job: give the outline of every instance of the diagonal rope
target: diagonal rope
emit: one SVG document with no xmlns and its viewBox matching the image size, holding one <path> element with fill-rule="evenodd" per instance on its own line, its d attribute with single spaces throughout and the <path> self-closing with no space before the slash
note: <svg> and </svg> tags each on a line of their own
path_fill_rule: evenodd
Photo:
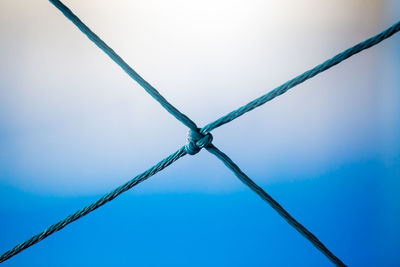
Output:
<svg viewBox="0 0 400 267">
<path fill-rule="evenodd" d="M 58 9 L 72 22 L 97 46 L 102 50 L 116 63 L 134 80 L 142 87 L 171 114 L 189 128 L 193 130 L 197 129 L 196 124 L 192 120 L 182 113 L 165 99 L 155 88 L 146 81 L 134 70 L 130 66 L 110 47 L 83 23 L 71 10 L 58 0 L 48 0 Z"/>
<path fill-rule="evenodd" d="M 199 152 L 203 147 L 223 161 L 225 165 L 235 173 L 241 181 L 247 185 L 268 203 L 285 219 L 298 231 L 310 241 L 334 263 L 339 266 L 346 266 L 335 256 L 311 233 L 303 226 L 299 223 L 289 214 L 271 197 L 242 172 L 239 168 L 229 157 L 212 145 L 212 137 L 210 131 L 224 124 L 265 103 L 293 87 L 339 63 L 349 57 L 382 41 L 400 30 L 400 22 L 394 25 L 385 31 L 339 54 L 331 59 L 284 84 L 265 95 L 234 111 L 212 123 L 208 124 L 200 132 L 195 123 L 169 103 L 158 91 L 147 82 L 138 74 L 120 57 L 63 4 L 57 0 L 48 0 L 54 5 L 115 62 L 132 78 L 136 81 L 170 113 L 190 129 L 188 143 L 177 151 L 155 165 L 143 173 L 137 176 L 125 184 L 115 189 L 95 202 L 74 213 L 57 223 L 51 226 L 41 233 L 34 236 L 6 252 L 0 256 L 0 263 L 8 259 L 50 235 L 60 230 L 70 223 L 82 217 L 115 198 L 120 194 L 128 190 L 137 184 L 165 168 L 188 153 L 193 155 Z"/>
<path fill-rule="evenodd" d="M 83 208 L 68 216 L 62 220 L 52 225 L 46 229 L 42 232 L 30 238 L 24 242 L 18 245 L 4 253 L 0 257 L 0 263 L 5 261 L 10 258 L 19 253 L 25 249 L 35 244 L 49 236 L 54 233 L 62 229 L 67 225 L 77 220 L 86 215 L 110 201 L 114 199 L 121 194 L 165 168 L 180 158 L 186 155 L 186 150 L 184 146 L 161 161 L 146 171 L 138 175 L 123 185 L 113 190 L 99 199 L 93 203 Z"/>
<path fill-rule="evenodd" d="M 296 220 L 276 201 L 260 187 L 256 184 L 244 173 L 240 169 L 229 157 L 212 144 L 213 137 L 211 133 L 203 134 L 189 130 L 188 138 L 186 146 L 186 150 L 188 154 L 193 155 L 197 154 L 202 148 L 206 148 L 206 150 L 215 155 L 219 159 L 245 184 L 256 193 L 272 207 L 282 217 L 294 228 L 306 238 L 319 250 L 333 263 L 338 266 L 345 266 L 332 252 L 328 250 L 326 246 L 314 235 Z"/>
<path fill-rule="evenodd" d="M 295 229 L 308 240 L 329 259 L 333 263 L 337 266 L 347 266 L 339 259 L 313 234 L 295 219 L 276 201 L 267 193 L 247 176 L 228 156 L 213 145 L 209 145 L 206 149 L 212 154 L 214 155 L 224 163 L 239 179 L 242 182 L 246 185 L 257 194 L 273 208 L 283 218 Z"/>
<path fill-rule="evenodd" d="M 354 55 L 377 44 L 390 37 L 394 34 L 400 31 L 400 21 L 382 32 L 350 48 L 340 53 L 319 65 L 290 80 L 264 95 L 233 111 L 211 123 L 210 123 L 201 129 L 202 133 L 207 133 L 229 122 L 262 105 L 280 95 L 286 92 L 290 89 L 301 83 L 334 66 Z"/>
</svg>

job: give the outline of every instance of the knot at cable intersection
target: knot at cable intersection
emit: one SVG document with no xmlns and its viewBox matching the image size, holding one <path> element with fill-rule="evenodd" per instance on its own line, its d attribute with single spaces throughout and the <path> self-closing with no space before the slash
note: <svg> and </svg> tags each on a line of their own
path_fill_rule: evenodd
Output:
<svg viewBox="0 0 400 267">
<path fill-rule="evenodd" d="M 186 148 L 186 152 L 191 155 L 194 155 L 198 153 L 202 148 L 206 147 L 212 143 L 213 137 L 210 133 L 203 134 L 199 130 L 197 131 L 189 130 L 188 136 L 187 138 L 187 142 L 185 146 Z"/>
</svg>

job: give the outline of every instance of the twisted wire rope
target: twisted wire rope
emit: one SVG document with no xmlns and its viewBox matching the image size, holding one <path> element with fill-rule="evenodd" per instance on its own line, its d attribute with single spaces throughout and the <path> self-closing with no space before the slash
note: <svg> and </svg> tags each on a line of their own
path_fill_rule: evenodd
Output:
<svg viewBox="0 0 400 267">
<path fill-rule="evenodd" d="M 381 33 L 362 42 L 350 48 L 310 70 L 309 70 L 262 96 L 235 110 L 200 129 L 196 125 L 193 121 L 167 101 L 161 94 L 137 73 L 113 50 L 93 32 L 68 8 L 58 0 L 48 0 L 55 6 L 69 19 L 92 41 L 101 49 L 129 75 L 133 79 L 137 82 L 172 115 L 190 129 L 187 144 L 143 173 L 138 175 L 123 185 L 113 190 L 95 202 L 68 216 L 64 219 L 52 225 L 42 232 L 32 237 L 1 255 L 0 256 L 0 263 L 8 259 L 59 230 L 60 230 L 70 223 L 84 216 L 110 201 L 129 189 L 170 165 L 177 160 L 187 154 L 194 155 L 204 148 L 223 162 L 240 180 L 269 204 L 282 217 L 301 234 L 306 238 L 333 263 L 338 266 L 347 266 L 330 251 L 326 247 L 319 239 L 298 222 L 276 201 L 260 187 L 256 184 L 225 154 L 212 144 L 213 137 L 210 133 L 212 130 L 229 122 L 253 109 L 262 105 L 292 88 L 339 63 L 357 53 L 377 44 L 400 30 L 400 21 Z"/>
</svg>

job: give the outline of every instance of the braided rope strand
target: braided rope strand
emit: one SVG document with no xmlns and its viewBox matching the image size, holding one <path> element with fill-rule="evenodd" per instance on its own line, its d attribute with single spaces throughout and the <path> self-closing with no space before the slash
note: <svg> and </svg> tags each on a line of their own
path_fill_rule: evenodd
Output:
<svg viewBox="0 0 400 267">
<path fill-rule="evenodd" d="M 196 124 L 192 120 L 182 113 L 165 99 L 156 89 L 145 80 L 123 60 L 120 56 L 99 37 L 84 24 L 74 13 L 59 0 L 48 0 L 58 9 L 72 22 L 77 26 L 79 30 L 83 33 L 97 46 L 102 50 L 116 63 L 134 80 L 150 94 L 155 100 L 161 104 L 161 106 L 186 126 L 192 130 L 196 130 L 197 128 Z"/>
<path fill-rule="evenodd" d="M 184 146 L 161 161 L 146 171 L 138 175 L 126 183 L 110 192 L 99 199 L 93 203 L 83 208 L 68 216 L 62 220 L 52 225 L 46 229 L 42 232 L 30 238 L 24 242 L 18 245 L 4 253 L 0 257 L 0 263 L 5 261 L 10 258 L 19 253 L 25 249 L 35 244 L 63 228 L 67 225 L 79 219 L 114 199 L 121 194 L 135 186 L 170 165 L 177 160 L 182 157 L 186 155 L 186 149 Z"/>
<path fill-rule="evenodd" d="M 308 240 L 319 250 L 333 263 L 337 266 L 346 266 L 343 262 L 332 253 L 319 239 L 295 219 L 275 200 L 267 193 L 247 176 L 227 155 L 211 144 L 206 148 L 210 153 L 214 155 L 224 163 L 239 179 L 242 182 L 246 185 L 257 194 L 273 208 L 284 219 L 295 229 L 303 236 Z"/>
<path fill-rule="evenodd" d="M 281 85 L 268 93 L 231 112 L 202 128 L 202 133 L 207 133 L 233 120 L 258 107 L 286 92 L 292 88 L 336 65 L 354 55 L 379 43 L 384 40 L 390 37 L 394 34 L 400 31 L 400 21 L 382 32 L 342 52 L 311 69 Z"/>
<path fill-rule="evenodd" d="M 62 220 L 52 225 L 41 233 L 34 236 L 6 252 L 0 256 L 0 263 L 10 258 L 54 233 L 60 230 L 70 223 L 84 216 L 110 201 L 129 189 L 170 165 L 174 162 L 188 153 L 192 155 L 196 154 L 204 147 L 222 161 L 228 168 L 232 170 L 241 181 L 248 186 L 273 207 L 285 220 L 305 237 L 337 266 L 346 266 L 327 249 L 315 236 L 299 223 L 270 196 L 260 187 L 253 182 L 247 175 L 242 172 L 239 168 L 229 157 L 212 145 L 212 137 L 209 132 L 218 127 L 229 122 L 255 108 L 262 105 L 292 88 L 339 63 L 353 55 L 377 44 L 400 30 L 400 21 L 391 27 L 379 34 L 346 50 L 312 69 L 307 71 L 264 95 L 211 123 L 207 125 L 199 131 L 195 123 L 171 104 L 153 87 L 131 68 L 128 64 L 94 33 L 75 15 L 63 4 L 58 0 L 48 0 L 69 19 L 92 41 L 126 72 L 130 77 L 136 81 L 171 114 L 189 128 L 191 132 L 188 144 L 182 147 L 178 150 L 146 171 L 132 179 L 123 185 L 113 190 L 95 202 L 81 209 Z"/>
</svg>

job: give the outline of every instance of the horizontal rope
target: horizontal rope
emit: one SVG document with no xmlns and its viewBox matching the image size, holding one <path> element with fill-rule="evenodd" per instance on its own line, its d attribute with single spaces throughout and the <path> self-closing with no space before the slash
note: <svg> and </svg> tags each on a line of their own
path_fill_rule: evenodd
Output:
<svg viewBox="0 0 400 267">
<path fill-rule="evenodd" d="M 290 80 L 264 95 L 233 111 L 211 123 L 208 124 L 200 130 L 204 133 L 207 133 L 233 120 L 258 107 L 280 95 L 299 84 L 336 65 L 354 55 L 364 50 L 373 46 L 390 37 L 394 34 L 400 31 L 400 21 L 391 27 L 376 35 L 338 54 L 332 58 L 319 65 Z"/>
<path fill-rule="evenodd" d="M 121 194 L 160 171 L 167 167 L 180 158 L 186 155 L 186 150 L 185 145 L 178 150 L 155 165 L 146 171 L 138 175 L 123 185 L 113 190 L 96 201 L 89 205 L 83 208 L 68 216 L 62 220 L 52 225 L 46 229 L 42 232 L 30 238 L 24 242 L 18 245 L 4 253 L 0 257 L 0 263 L 5 261 L 10 258 L 19 253 L 25 249 L 35 244 L 63 228 L 67 225 L 79 219 L 105 204 L 110 201 L 114 199 Z"/>
<path fill-rule="evenodd" d="M 329 259 L 333 263 L 337 266 L 346 266 L 343 262 L 332 253 L 319 239 L 296 220 L 276 201 L 267 193 L 247 176 L 228 156 L 213 145 L 210 145 L 205 149 L 222 161 L 239 179 L 242 182 L 246 185 L 257 194 L 273 208 L 283 218 L 295 229 L 308 240 Z"/>
<path fill-rule="evenodd" d="M 58 0 L 48 0 L 58 9 L 72 22 L 78 27 L 80 31 L 86 35 L 92 42 L 102 50 L 116 63 L 134 80 L 142 87 L 157 101 L 171 114 L 189 128 L 193 130 L 197 130 L 197 126 L 192 120 L 182 113 L 165 99 L 155 88 L 146 81 L 123 60 L 120 56 L 101 39 L 82 22 L 71 10 Z"/>
</svg>

